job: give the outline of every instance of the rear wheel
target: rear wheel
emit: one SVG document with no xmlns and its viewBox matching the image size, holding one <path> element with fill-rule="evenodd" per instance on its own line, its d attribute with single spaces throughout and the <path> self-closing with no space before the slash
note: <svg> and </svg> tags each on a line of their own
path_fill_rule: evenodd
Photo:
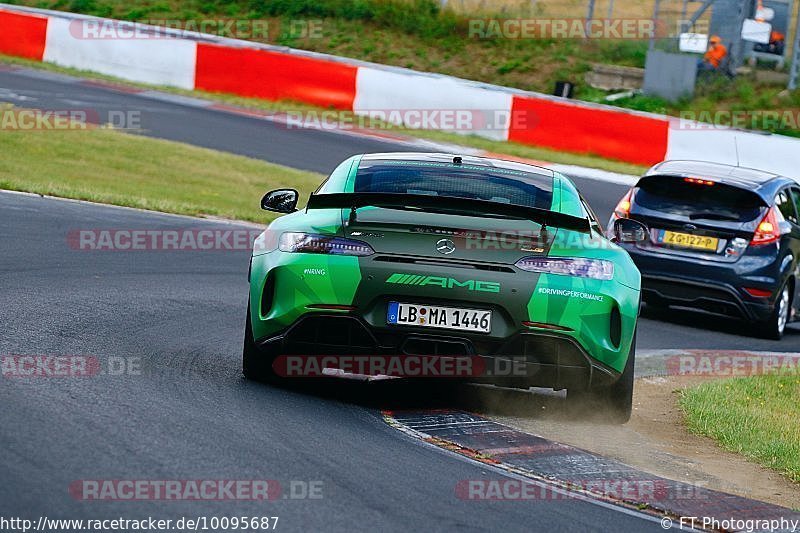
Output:
<svg viewBox="0 0 800 533">
<path fill-rule="evenodd" d="M 258 381 L 270 381 L 275 379 L 276 375 L 272 366 L 273 358 L 258 348 L 254 341 L 251 322 L 250 303 L 248 300 L 248 305 L 242 355 L 242 372 L 245 378 Z"/>
<path fill-rule="evenodd" d="M 632 408 L 632 401 L 634 382 L 636 334 L 634 333 L 625 368 L 616 382 L 611 385 L 588 390 L 567 390 L 567 401 L 573 409 L 579 409 L 594 413 L 603 412 L 605 419 L 617 424 L 624 424 L 630 419 Z"/>
<path fill-rule="evenodd" d="M 773 309 L 768 319 L 757 324 L 756 327 L 756 333 L 761 337 L 774 340 L 780 340 L 783 335 L 790 316 L 791 298 L 791 280 L 783 286 L 777 299 Z"/>
</svg>

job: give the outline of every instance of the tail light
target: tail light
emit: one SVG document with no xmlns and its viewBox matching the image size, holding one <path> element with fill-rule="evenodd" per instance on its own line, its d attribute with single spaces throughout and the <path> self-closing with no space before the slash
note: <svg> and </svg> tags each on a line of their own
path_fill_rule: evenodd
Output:
<svg viewBox="0 0 800 533">
<path fill-rule="evenodd" d="M 780 238 L 780 223 L 784 220 L 782 215 L 778 209 L 773 206 L 768 211 L 757 227 L 750 244 L 753 245 L 763 245 L 775 242 Z"/>
<path fill-rule="evenodd" d="M 700 185 L 713 186 L 714 182 L 710 180 L 701 179 L 701 178 L 688 177 L 683 179 L 683 181 L 689 183 Z"/>
<path fill-rule="evenodd" d="M 627 218 L 629 215 L 632 203 L 633 188 L 631 188 L 619 202 L 614 210 L 614 215 L 618 218 Z"/>
<path fill-rule="evenodd" d="M 284 252 L 295 253 L 309 253 L 333 255 L 362 256 L 368 256 L 374 254 L 374 251 L 368 243 L 360 241 L 342 238 L 334 236 L 304 233 L 298 232 L 288 232 L 281 235 L 279 241 L 279 249 Z"/>
<path fill-rule="evenodd" d="M 746 287 L 743 289 L 749 294 L 754 297 L 764 298 L 771 296 L 772 292 L 773 291 L 756 288 Z"/>
<path fill-rule="evenodd" d="M 522 258 L 514 265 L 523 270 L 531 272 L 562 275 L 603 280 L 612 280 L 614 271 L 614 264 L 610 261 L 600 259 L 553 257 L 543 257 L 534 256 Z"/>
</svg>

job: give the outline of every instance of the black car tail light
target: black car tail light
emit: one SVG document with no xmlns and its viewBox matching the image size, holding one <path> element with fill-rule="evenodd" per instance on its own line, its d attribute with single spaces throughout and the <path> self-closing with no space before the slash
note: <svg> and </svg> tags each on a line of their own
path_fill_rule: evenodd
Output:
<svg viewBox="0 0 800 533">
<path fill-rule="evenodd" d="M 687 177 L 683 179 L 685 182 L 694 184 L 699 185 L 709 186 L 713 186 L 715 182 L 705 179 L 693 177 Z"/>
<path fill-rule="evenodd" d="M 614 210 L 614 215 L 618 218 L 628 218 L 632 204 L 633 188 L 631 188 L 622 198 L 618 203 Z"/>
<path fill-rule="evenodd" d="M 780 237 L 780 224 L 783 220 L 781 213 L 774 205 L 768 211 L 757 227 L 750 244 L 753 245 L 765 245 L 777 241 Z"/>
<path fill-rule="evenodd" d="M 772 295 L 772 291 L 762 289 L 747 287 L 743 289 L 749 294 L 754 297 L 764 298 Z"/>
</svg>

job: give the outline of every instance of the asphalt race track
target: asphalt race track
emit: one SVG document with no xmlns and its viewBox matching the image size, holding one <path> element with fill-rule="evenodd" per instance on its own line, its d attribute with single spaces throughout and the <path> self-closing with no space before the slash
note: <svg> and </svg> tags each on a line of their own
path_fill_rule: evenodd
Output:
<svg viewBox="0 0 800 533">
<path fill-rule="evenodd" d="M 136 362 L 136 372 L 69 378 L 0 378 L 0 440 L 3 451 L 0 514 L 76 518 L 215 516 L 278 516 L 285 530 L 425 531 L 429 528 L 528 531 L 537 523 L 552 531 L 603 530 L 609 524 L 632 531 L 661 529 L 658 523 L 582 501 L 480 502 L 458 500 L 455 491 L 457 481 L 501 476 L 489 469 L 426 446 L 385 425 L 377 408 L 426 393 L 394 387 L 365 387 L 355 383 L 316 384 L 309 390 L 282 389 L 243 381 L 240 374 L 241 343 L 247 287 L 247 254 L 240 252 L 97 252 L 72 250 L 65 243 L 68 229 L 114 226 L 171 229 L 199 226 L 189 219 L 0 192 L 0 210 L 3 214 L 0 267 L 3 274 L 0 353 L 90 355 L 105 363 L 109 357 Z M 322 499 L 305 500 L 282 499 L 272 502 L 78 501 L 68 494 L 70 483 L 87 479 L 145 479 L 149 480 L 248 479 L 278 480 L 286 491 L 292 482 L 322 482 Z"/>
<path fill-rule="evenodd" d="M 98 252 L 73 250 L 66 239 L 70 230 L 117 227 L 154 229 L 217 228 L 220 223 L 13 193 L 0 193 L 0 326 L 0 354 L 73 355 L 95 357 L 104 371 L 92 377 L 50 378 L 0 378 L 0 447 L 0 515 L 30 518 L 163 518 L 227 516 L 278 516 L 280 530 L 471 530 L 546 531 L 663 530 L 657 521 L 638 513 L 578 500 L 507 502 L 468 502 L 455 497 L 459 480 L 501 478 L 501 472 L 417 442 L 383 423 L 381 408 L 457 404 L 446 388 L 414 389 L 395 383 L 316 382 L 301 388 L 279 388 L 243 381 L 239 372 L 247 286 L 247 252 L 206 251 Z M 115 91 L 48 74 L 0 71 L 0 100 L 26 107 L 141 111 L 146 134 L 233 152 L 323 173 L 351 153 L 399 149 L 390 143 L 319 131 L 288 129 L 267 121 Z M 78 480 L 138 480 L 264 479 L 280 481 L 283 496 L 272 502 L 81 501 L 70 494 L 69 486 Z M 707 348 L 800 351 L 800 332 L 792 328 L 782 342 L 762 341 L 734 334 L 741 326 L 698 315 L 672 313 L 669 319 L 647 315 L 639 328 L 639 348 Z M 575 180 L 593 206 L 605 219 L 625 187 L 588 180 Z M 320 489 L 320 498 L 302 498 L 308 483 Z"/>
</svg>

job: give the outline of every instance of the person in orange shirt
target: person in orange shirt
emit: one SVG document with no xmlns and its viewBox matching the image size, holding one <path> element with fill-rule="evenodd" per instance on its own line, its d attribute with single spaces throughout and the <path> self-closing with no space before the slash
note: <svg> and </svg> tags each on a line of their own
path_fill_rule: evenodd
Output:
<svg viewBox="0 0 800 533">
<path fill-rule="evenodd" d="M 770 35 L 770 40 L 768 44 L 769 52 L 776 54 L 782 55 L 784 50 L 785 42 L 785 35 L 779 31 L 773 30 Z"/>
<path fill-rule="evenodd" d="M 756 43 L 753 48 L 753 51 L 778 55 L 783 55 L 785 46 L 785 34 L 777 30 L 773 29 L 770 34 L 769 41 L 768 43 Z"/>
<path fill-rule="evenodd" d="M 702 61 L 697 62 L 700 70 L 713 71 L 719 70 L 721 63 L 727 55 L 727 48 L 723 45 L 719 36 L 713 35 L 709 40 L 709 47 L 703 57 Z"/>
</svg>

